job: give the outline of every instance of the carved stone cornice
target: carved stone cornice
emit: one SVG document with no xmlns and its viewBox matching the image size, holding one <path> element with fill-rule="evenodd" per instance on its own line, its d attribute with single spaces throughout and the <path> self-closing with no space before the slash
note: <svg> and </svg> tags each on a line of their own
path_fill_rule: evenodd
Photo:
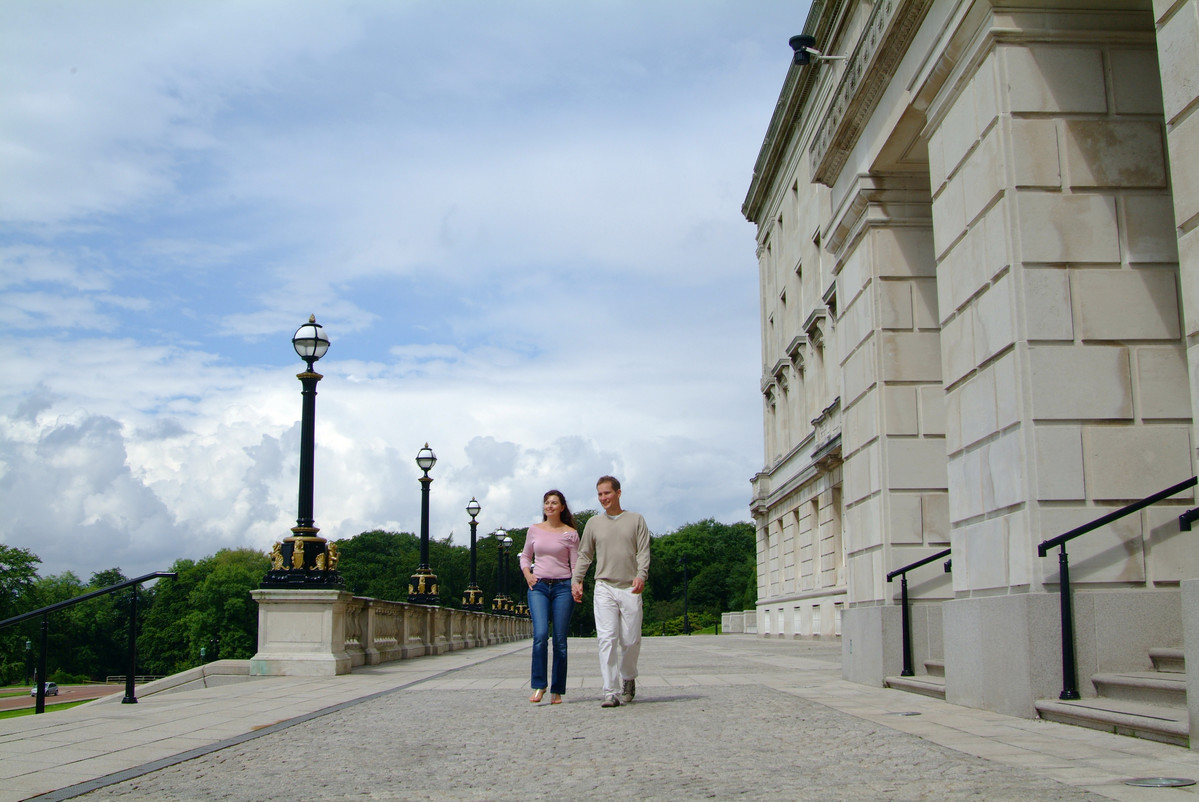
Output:
<svg viewBox="0 0 1199 802">
<path fill-rule="evenodd" d="M 742 207 L 742 213 L 748 221 L 759 224 L 768 206 L 768 198 L 783 172 L 795 132 L 795 125 L 800 120 L 822 73 L 812 64 L 801 66 L 792 63 L 788 71 L 754 167 L 752 180 Z M 848 0 L 813 0 L 802 33 L 814 36 L 818 42 L 828 42 L 837 23 L 841 18 Z M 802 159 L 802 153 L 794 156 Z"/>
<path fill-rule="evenodd" d="M 806 357 L 804 351 L 807 341 L 806 335 L 796 335 L 791 341 L 787 347 L 786 352 L 796 371 L 800 374 L 804 373 Z"/>
<path fill-rule="evenodd" d="M 827 317 L 825 309 L 819 308 L 813 310 L 805 320 L 804 327 L 808 340 L 813 348 L 822 348 L 824 343 L 824 333 L 823 328 Z"/>
<path fill-rule="evenodd" d="M 809 151 L 812 179 L 816 183 L 832 186 L 894 73 L 933 0 L 878 0 L 842 75 L 841 80 Z"/>
<path fill-rule="evenodd" d="M 928 227 L 931 223 L 931 199 L 927 170 L 922 174 L 885 174 L 875 173 L 858 175 L 825 229 L 825 241 L 828 251 L 840 256 L 844 248 L 853 242 L 868 227 L 874 225 Z M 839 263 L 835 272 L 841 269 Z"/>
</svg>

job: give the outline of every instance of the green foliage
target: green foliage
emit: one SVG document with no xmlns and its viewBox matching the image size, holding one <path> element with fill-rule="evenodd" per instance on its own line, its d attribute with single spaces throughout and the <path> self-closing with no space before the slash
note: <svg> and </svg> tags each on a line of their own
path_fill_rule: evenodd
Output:
<svg viewBox="0 0 1199 802">
<path fill-rule="evenodd" d="M 647 622 L 643 621 L 642 634 L 646 636 L 670 636 L 687 634 L 683 615 L 659 622 Z M 713 632 L 716 624 L 720 622 L 720 615 L 706 612 L 695 613 L 687 616 L 691 634 L 698 634 L 704 631 Z"/>
<path fill-rule="evenodd" d="M 41 561 L 34 553 L 22 548 L 10 547 L 0 543 L 0 621 L 38 608 L 33 591 L 37 577 L 37 566 Z M 32 621 L 0 630 L 0 685 L 24 680 L 26 655 L 24 645 L 26 640 L 36 633 L 36 622 Z"/>
<path fill-rule="evenodd" d="M 264 553 L 249 549 L 226 550 L 201 561 L 198 568 L 205 574 L 187 596 L 190 610 L 186 618 L 190 647 L 197 656 L 201 647 L 206 647 L 206 660 L 250 658 L 257 649 L 258 606 L 248 592 L 257 587 L 269 569 L 269 560 Z"/>
<path fill-rule="evenodd" d="M 160 580 L 155 586 L 153 604 L 141 618 L 141 634 L 139 638 L 139 670 L 147 674 L 168 675 L 201 664 L 201 648 L 205 651 L 204 662 L 220 659 L 246 659 L 253 655 L 257 647 L 257 605 L 250 596 L 269 569 L 269 558 L 261 552 L 249 549 L 223 550 L 198 562 L 178 559 L 171 569 L 179 578 Z"/>
<path fill-rule="evenodd" d="M 646 590 L 647 621 L 660 623 L 682 615 L 685 589 L 687 608 L 693 621 L 700 612 L 719 616 L 723 611 L 744 609 L 747 587 L 752 584 L 756 594 L 756 548 L 754 528 L 748 523 L 724 524 L 708 519 L 684 526 L 672 533 L 657 537 L 653 540 L 650 579 Z"/>
<path fill-rule="evenodd" d="M 403 602 L 408 598 L 409 580 L 419 567 L 420 539 L 417 535 L 374 530 L 337 542 L 339 553 L 338 571 L 350 592 L 355 595 Z M 441 606 L 461 608 L 463 595 L 470 582 L 470 551 L 468 546 L 452 545 L 448 537 L 442 540 L 429 539 L 429 564 L 439 583 L 438 590 Z M 488 605 L 496 594 L 500 578 L 499 543 L 493 532 L 476 537 L 476 577 Z M 527 587 L 520 572 L 518 560 L 528 529 L 507 530 L 513 542 L 506 558 L 506 589 L 509 596 L 524 602 Z"/>
<path fill-rule="evenodd" d="M 349 592 L 355 595 L 397 601 L 406 600 L 408 593 L 408 580 L 419 565 L 420 542 L 417 536 L 407 533 L 397 533 L 372 530 L 348 539 L 338 540 L 339 560 L 337 568 Z"/>
<path fill-rule="evenodd" d="M 0 542 L 0 621 L 36 608 L 31 599 L 32 590 L 37 577 L 37 565 L 41 562 L 40 558 L 26 549 L 7 546 Z"/>
<path fill-rule="evenodd" d="M 178 574 L 176 579 L 160 579 L 153 587 L 153 605 L 140 615 L 141 632 L 138 643 L 140 669 L 149 675 L 167 675 L 195 666 L 199 661 L 199 649 L 192 647 L 187 621 L 190 593 L 201 580 L 204 573 L 193 560 L 179 559 L 171 566 L 170 571 Z"/>
</svg>

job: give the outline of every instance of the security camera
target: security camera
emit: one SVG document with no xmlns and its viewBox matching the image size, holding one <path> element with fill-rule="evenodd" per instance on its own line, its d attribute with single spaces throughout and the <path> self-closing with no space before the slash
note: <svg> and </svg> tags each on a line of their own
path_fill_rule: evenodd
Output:
<svg viewBox="0 0 1199 802">
<path fill-rule="evenodd" d="M 800 66 L 808 65 L 814 57 L 817 61 L 845 60 L 846 56 L 826 56 L 814 48 L 815 37 L 808 35 L 797 35 L 789 38 L 789 44 L 794 52 L 793 64 Z"/>
</svg>

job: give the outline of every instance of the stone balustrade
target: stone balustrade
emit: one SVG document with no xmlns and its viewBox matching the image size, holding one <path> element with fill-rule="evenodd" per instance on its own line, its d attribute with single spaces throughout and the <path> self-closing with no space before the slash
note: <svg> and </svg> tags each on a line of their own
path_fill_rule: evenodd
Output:
<svg viewBox="0 0 1199 802">
<path fill-rule="evenodd" d="M 250 592 L 259 605 L 258 651 L 250 661 L 250 675 L 329 676 L 350 673 L 354 668 L 532 637 L 530 619 L 456 609 L 356 597 L 345 591 L 317 589 L 260 589 Z"/>
<path fill-rule="evenodd" d="M 722 612 L 721 631 L 727 634 L 758 634 L 757 620 L 758 616 L 758 611 L 755 609 L 742 611 Z"/>
</svg>

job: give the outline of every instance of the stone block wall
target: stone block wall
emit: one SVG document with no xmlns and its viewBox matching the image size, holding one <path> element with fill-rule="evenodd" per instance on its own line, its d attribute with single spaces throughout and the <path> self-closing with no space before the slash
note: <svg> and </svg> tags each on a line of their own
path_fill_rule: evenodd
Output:
<svg viewBox="0 0 1199 802">
<path fill-rule="evenodd" d="M 929 156 L 943 349 L 955 591 L 961 594 L 1039 587 L 1055 580 L 1055 564 L 1035 557 L 1036 543 L 1191 476 L 1190 414 L 1177 286 L 1177 250 L 1170 244 L 1168 173 L 1152 41 L 1089 41 L 1078 33 L 1095 19 L 1075 18 L 1068 41 L 1043 41 L 1061 32 L 1030 29 L 1028 40 L 995 42 L 972 73 L 947 86 L 930 124 Z M 1077 580 L 1143 582 L 1154 573 L 1146 564 L 1147 519 L 1141 515 L 1078 543 Z"/>
<path fill-rule="evenodd" d="M 1190 378 L 1189 393 L 1192 420 L 1199 421 L 1199 230 L 1199 160 L 1194 157 L 1199 151 L 1199 17 L 1199 3 L 1194 0 L 1155 0 L 1153 7 L 1162 97 L 1162 113 L 1166 125 L 1173 204 L 1173 229 L 1170 233 L 1177 242 L 1180 282 L 1184 311 L 1183 329 L 1188 342 L 1187 357 Z"/>
<path fill-rule="evenodd" d="M 843 213 L 829 221 L 829 246 L 837 256 L 838 348 L 841 358 L 843 426 L 845 547 L 849 578 L 849 603 L 873 603 L 888 597 L 892 590 L 883 580 L 886 573 L 943 548 L 950 538 L 944 390 L 942 383 L 942 349 L 928 187 L 922 178 L 902 175 L 873 175 L 860 179 L 856 192 L 843 201 Z"/>
</svg>

